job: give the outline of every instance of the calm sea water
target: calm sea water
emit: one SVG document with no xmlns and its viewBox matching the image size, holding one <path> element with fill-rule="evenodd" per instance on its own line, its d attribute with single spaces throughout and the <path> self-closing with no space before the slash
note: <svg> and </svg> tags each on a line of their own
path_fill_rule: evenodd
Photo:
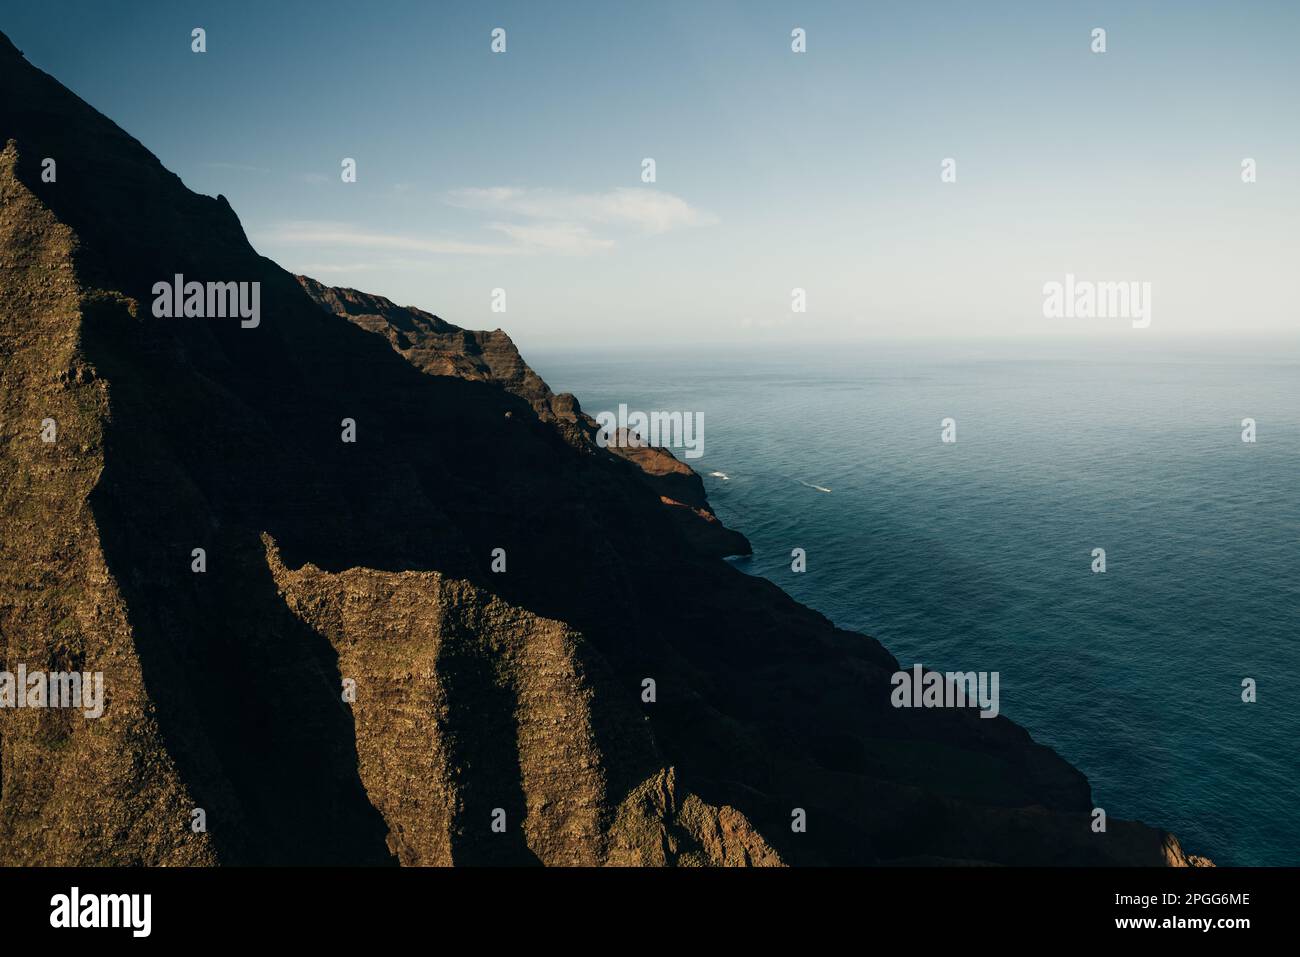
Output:
<svg viewBox="0 0 1300 957">
<path fill-rule="evenodd" d="M 1175 831 L 1187 848 L 1224 864 L 1300 865 L 1300 356 L 1292 349 L 1233 355 L 1210 349 L 1158 356 L 1087 350 L 1009 359 L 1010 349 L 854 348 L 747 353 L 696 349 L 687 354 L 528 352 L 529 360 L 555 390 L 574 392 L 590 414 L 618 407 L 704 413 L 704 456 L 693 461 L 722 520 L 750 537 L 756 554 L 737 566 L 770 579 L 841 626 L 874 635 L 907 666 L 916 661 L 938 669 L 1000 671 L 1001 711 L 1083 770 L 1110 816 L 1139 819 Z M 1258 442 L 1242 443 L 1240 422 L 1247 415 L 1258 421 Z M 940 443 L 940 421 L 956 419 L 957 443 Z M 793 547 L 807 549 L 807 573 L 790 571 Z M 1258 702 L 1242 703 L 1242 678 L 1258 681 Z M 1106 549 L 1106 574 L 1090 571 L 1095 547 Z"/>
</svg>

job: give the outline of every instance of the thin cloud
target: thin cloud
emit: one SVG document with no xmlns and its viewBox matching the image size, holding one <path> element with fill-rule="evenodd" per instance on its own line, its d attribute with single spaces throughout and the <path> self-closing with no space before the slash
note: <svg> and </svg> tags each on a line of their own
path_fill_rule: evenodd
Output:
<svg viewBox="0 0 1300 957">
<path fill-rule="evenodd" d="M 556 224 L 590 223 L 624 228 L 647 234 L 659 234 L 675 229 L 713 224 L 718 220 L 710 213 L 697 209 L 681 197 L 652 188 L 621 188 L 595 193 L 579 193 L 560 190 L 505 187 L 457 189 L 446 194 L 445 201 L 454 207 L 551 221 Z"/>
<path fill-rule="evenodd" d="M 277 224 L 257 237 L 262 241 L 275 244 L 385 251 L 396 254 L 415 253 L 436 256 L 498 256 L 541 254 L 576 256 L 600 254 L 616 247 L 619 236 L 662 234 L 672 230 L 712 224 L 716 218 L 669 193 L 651 189 L 619 188 L 599 193 L 577 193 L 558 190 L 497 187 L 458 189 L 446 195 L 446 202 L 458 208 L 498 214 L 483 226 L 509 241 L 491 244 L 448 237 L 422 237 L 381 232 L 336 222 L 299 221 Z M 525 222 L 507 221 L 504 216 L 523 218 Z"/>
<path fill-rule="evenodd" d="M 234 171 L 264 173 L 268 173 L 271 171 L 267 168 L 243 164 L 224 162 L 205 162 L 200 165 L 207 168 Z"/>
<path fill-rule="evenodd" d="M 466 255 L 473 256 L 517 254 L 526 250 L 517 245 L 476 243 L 452 239 L 426 238 L 376 232 L 340 223 L 305 221 L 277 224 L 258 237 L 262 240 L 271 243 L 343 247 L 353 249 L 371 249 L 435 255 Z"/>
<path fill-rule="evenodd" d="M 295 265 L 293 271 L 310 275 L 337 273 L 345 273 L 387 271 L 398 269 L 426 270 L 428 263 L 411 260 L 395 259 L 381 262 L 355 262 L 341 263 L 309 262 Z"/>
<path fill-rule="evenodd" d="M 520 244 L 535 250 L 570 255 L 584 255 L 603 251 L 611 248 L 616 244 L 613 240 L 596 237 L 584 225 L 572 223 L 516 224 L 495 222 L 488 224 L 488 228 L 498 231 Z"/>
</svg>

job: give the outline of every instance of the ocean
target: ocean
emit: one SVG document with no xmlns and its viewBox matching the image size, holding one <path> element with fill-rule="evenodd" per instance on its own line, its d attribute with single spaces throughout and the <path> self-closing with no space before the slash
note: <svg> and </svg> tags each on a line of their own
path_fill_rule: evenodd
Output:
<svg viewBox="0 0 1300 957">
<path fill-rule="evenodd" d="M 996 345 L 794 347 L 746 352 L 702 347 L 673 352 L 526 350 L 526 358 L 556 391 L 573 392 L 590 415 L 604 410 L 689 411 L 703 416 L 703 456 L 692 461 L 721 520 L 750 537 L 755 553 L 736 567 L 771 580 L 842 627 L 873 635 L 907 667 L 1000 672 L 1001 711 L 1089 775 L 1095 803 L 1113 817 L 1141 820 L 1175 832 L 1188 850 L 1227 865 L 1300 865 L 1300 699 L 1300 571 L 1300 350 L 1268 346 L 1126 350 L 1117 344 L 1038 350 Z M 791 571 L 793 548 L 807 550 L 807 572 Z M 1256 420 L 1256 442 L 1242 442 L 1242 419 Z M 945 418 L 954 419 L 956 442 L 940 441 Z M 1243 702 L 1243 679 L 1256 682 L 1257 701 Z M 1096 548 L 1105 549 L 1105 573 L 1093 572 Z"/>
</svg>

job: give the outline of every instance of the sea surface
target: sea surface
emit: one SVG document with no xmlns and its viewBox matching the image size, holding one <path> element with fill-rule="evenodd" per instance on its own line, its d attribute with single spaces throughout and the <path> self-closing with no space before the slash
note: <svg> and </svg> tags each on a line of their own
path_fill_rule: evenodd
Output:
<svg viewBox="0 0 1300 957">
<path fill-rule="evenodd" d="M 704 456 L 692 460 L 722 521 L 750 537 L 755 553 L 736 567 L 769 579 L 845 628 L 874 635 L 906 666 L 1000 672 L 1000 710 L 1089 775 L 1095 803 L 1113 817 L 1141 820 L 1174 831 L 1187 849 L 1228 865 L 1300 865 L 1300 354 L 1293 347 L 1149 349 L 1135 355 L 1118 346 L 1040 350 L 985 345 L 757 349 L 743 355 L 722 347 L 665 352 L 537 350 L 525 356 L 554 389 L 576 394 L 585 410 L 690 411 L 704 416 Z M 941 419 L 955 419 L 957 442 L 941 443 Z M 791 549 L 807 551 L 807 572 L 791 572 Z M 1257 442 L 1241 441 L 1244 417 L 1257 420 Z M 1243 678 L 1257 681 L 1257 702 L 1242 702 Z M 1105 548 L 1106 572 L 1093 573 L 1093 548 Z"/>
</svg>

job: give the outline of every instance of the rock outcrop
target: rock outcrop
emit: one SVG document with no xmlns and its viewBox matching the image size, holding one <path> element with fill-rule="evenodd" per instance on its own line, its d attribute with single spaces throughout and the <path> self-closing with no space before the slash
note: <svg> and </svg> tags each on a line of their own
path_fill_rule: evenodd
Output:
<svg viewBox="0 0 1300 957">
<path fill-rule="evenodd" d="M 351 289 L 328 287 L 309 277 L 297 276 L 305 291 L 325 309 L 387 339 L 397 352 L 426 373 L 494 383 L 529 402 L 540 419 L 552 425 L 573 446 L 589 453 L 620 458 L 635 466 L 634 474 L 658 495 L 669 516 L 690 543 L 704 554 L 723 557 L 751 555 L 751 547 L 745 536 L 722 525 L 709 505 L 700 475 L 665 449 L 637 442 L 635 437 L 619 434 L 625 441 L 601 447 L 597 441 L 598 423 L 583 412 L 572 394 L 555 394 L 526 363 L 505 331 L 480 332 L 460 329 L 431 314 L 412 307 L 400 307 L 385 298 Z"/>
<path fill-rule="evenodd" d="M 0 665 L 104 672 L 109 702 L 98 720 L 69 711 L 0 709 L 0 864 L 871 864 L 875 863 L 1188 864 L 1172 835 L 1112 817 L 1106 834 L 1092 833 L 1087 779 L 1009 720 L 962 711 L 905 711 L 889 706 L 892 655 L 720 560 L 749 546 L 715 520 L 695 473 L 660 450 L 602 450 L 575 399 L 550 393 L 502 332 L 465 332 L 427 313 L 294 277 L 252 250 L 228 202 L 194 194 L 129 135 L 29 63 L 0 35 Z M 179 274 L 196 281 L 260 282 L 261 322 L 152 316 L 153 285 Z M 42 181 L 42 158 L 57 158 L 57 182 Z M 343 419 L 355 422 L 356 442 L 340 441 Z M 806 833 L 790 827 L 797 808 L 807 817 Z M 57 422 L 57 439 L 43 441 L 44 420 Z"/>
</svg>

